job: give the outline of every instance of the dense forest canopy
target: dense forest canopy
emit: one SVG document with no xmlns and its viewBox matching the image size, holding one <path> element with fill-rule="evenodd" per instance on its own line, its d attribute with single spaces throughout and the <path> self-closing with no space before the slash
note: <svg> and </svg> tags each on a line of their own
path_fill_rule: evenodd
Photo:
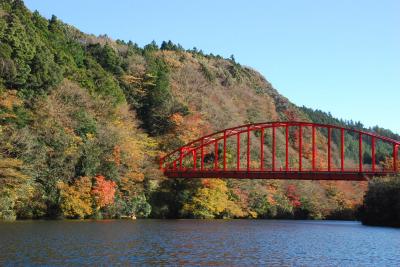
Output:
<svg viewBox="0 0 400 267">
<path fill-rule="evenodd" d="M 251 122 L 285 120 L 300 120 L 343 125 L 351 128 L 364 129 L 362 124 L 339 120 L 324 112 L 296 106 L 278 93 L 266 79 L 253 69 L 239 64 L 232 55 L 228 60 L 214 54 L 206 54 L 195 48 L 186 50 L 180 45 L 167 40 L 159 46 L 153 42 L 141 48 L 132 41 L 112 40 L 106 36 L 95 36 L 83 33 L 53 16 L 48 20 L 35 11 L 31 13 L 20 0 L 1 0 L 0 8 L 0 219 L 52 217 L 85 218 L 119 217 L 128 216 L 167 218 L 217 218 L 230 217 L 273 218 L 352 218 L 366 188 L 366 183 L 329 182 L 244 181 L 211 179 L 193 181 L 181 180 L 166 180 L 158 169 L 157 159 L 168 151 L 204 134 L 220 129 Z M 348 144 L 346 157 L 357 160 L 357 142 Z M 388 130 L 375 127 L 368 130 L 396 139 L 400 137 Z M 377 150 L 379 162 L 386 160 L 384 155 L 390 148 L 382 144 Z M 296 139 L 291 136 L 291 153 L 295 150 Z M 324 142 L 326 133 L 319 132 L 320 144 Z M 323 156 L 326 151 L 321 144 L 319 154 Z M 338 137 L 333 137 L 338 149 Z M 365 164 L 372 160 L 365 156 Z M 366 149 L 371 144 L 365 141 Z"/>
</svg>

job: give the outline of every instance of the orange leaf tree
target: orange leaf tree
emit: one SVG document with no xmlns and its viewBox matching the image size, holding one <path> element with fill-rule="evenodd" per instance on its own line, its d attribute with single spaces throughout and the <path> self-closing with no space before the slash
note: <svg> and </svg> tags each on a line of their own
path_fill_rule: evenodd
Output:
<svg viewBox="0 0 400 267">
<path fill-rule="evenodd" d="M 116 188 L 116 183 L 113 181 L 107 181 L 104 176 L 98 174 L 95 178 L 95 184 L 92 189 L 92 195 L 94 196 L 95 202 L 98 208 L 101 208 L 114 203 L 114 199 Z"/>
</svg>

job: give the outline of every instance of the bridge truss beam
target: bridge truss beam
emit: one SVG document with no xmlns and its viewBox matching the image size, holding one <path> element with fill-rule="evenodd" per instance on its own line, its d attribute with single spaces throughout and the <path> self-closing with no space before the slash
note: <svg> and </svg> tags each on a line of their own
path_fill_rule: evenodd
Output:
<svg viewBox="0 0 400 267">
<path fill-rule="evenodd" d="M 269 122 L 244 125 L 227 129 L 202 137 L 179 148 L 160 159 L 160 167 L 168 178 L 209 178 L 268 179 L 353 180 L 363 180 L 369 177 L 386 175 L 398 172 L 398 149 L 400 142 L 386 137 L 367 132 L 350 129 L 334 125 L 320 124 L 305 122 Z M 377 140 L 393 146 L 392 161 L 392 169 L 383 169 L 376 165 L 376 144 Z M 346 166 L 346 140 L 358 138 L 358 159 L 357 168 Z M 371 148 L 368 152 L 371 156 L 371 166 L 365 169 L 364 162 L 364 140 L 370 140 Z M 282 139 L 278 137 L 278 132 L 284 135 L 284 162 L 279 160 L 277 143 L 282 143 Z M 333 131 L 340 131 L 340 139 L 333 143 Z M 252 158 L 253 146 L 259 144 L 257 158 Z M 297 157 L 291 157 L 292 147 L 297 147 Z M 327 141 L 325 149 L 320 141 L 324 134 Z M 334 146 L 339 152 L 339 158 L 333 158 Z M 310 140 L 305 140 L 306 135 L 304 131 L 308 129 L 312 130 L 308 136 Z M 321 154 L 326 148 L 326 158 Z M 266 158 L 270 163 L 270 167 L 266 166 Z M 295 160 L 297 167 L 291 166 Z M 271 134 L 266 139 L 266 132 Z M 259 138 L 258 142 L 251 139 Z M 228 148 L 228 141 L 231 145 Z M 270 154 L 265 151 L 270 150 Z M 280 162 L 281 166 L 276 165 Z"/>
</svg>

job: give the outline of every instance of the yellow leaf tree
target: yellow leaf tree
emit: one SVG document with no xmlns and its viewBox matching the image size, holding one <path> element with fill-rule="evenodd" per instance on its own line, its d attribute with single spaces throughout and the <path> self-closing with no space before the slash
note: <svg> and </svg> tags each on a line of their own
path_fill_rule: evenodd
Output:
<svg viewBox="0 0 400 267">
<path fill-rule="evenodd" d="M 182 213 L 190 217 L 199 218 L 211 218 L 228 216 L 233 217 L 242 217 L 244 213 L 234 202 L 229 199 L 228 192 L 228 188 L 226 182 L 222 180 L 218 179 L 204 179 L 202 182 L 202 187 L 198 188 L 195 193 L 190 202 L 184 204 Z"/>
<path fill-rule="evenodd" d="M 58 185 L 58 189 L 60 190 L 60 205 L 63 215 L 68 218 L 78 218 L 82 219 L 92 214 L 93 210 L 92 209 L 92 198 L 91 193 L 92 183 L 90 177 L 82 177 L 75 180 L 75 181 L 71 186 L 61 181 Z"/>
<path fill-rule="evenodd" d="M 31 192 L 29 184 L 27 182 L 29 177 L 23 173 L 22 170 L 23 162 L 17 159 L 0 157 L 0 219 L 10 220 L 14 220 L 16 217 L 15 210 L 14 208 L 18 201 L 26 201 L 26 198 L 28 198 Z"/>
</svg>

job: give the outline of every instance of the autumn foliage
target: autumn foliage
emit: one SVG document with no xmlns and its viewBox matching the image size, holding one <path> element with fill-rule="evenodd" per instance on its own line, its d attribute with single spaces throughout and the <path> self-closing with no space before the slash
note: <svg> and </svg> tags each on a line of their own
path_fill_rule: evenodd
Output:
<svg viewBox="0 0 400 267">
<path fill-rule="evenodd" d="M 301 206 L 300 197 L 297 193 L 297 189 L 295 185 L 289 184 L 286 190 L 286 195 L 290 201 L 293 207 L 297 208 Z"/>
<path fill-rule="evenodd" d="M 90 177 L 81 177 L 77 179 L 71 184 L 60 182 L 57 186 L 60 193 L 62 215 L 69 218 L 85 218 L 93 215 L 94 211 L 113 204 L 116 190 L 116 183 L 112 181 L 107 181 L 103 175 L 97 175 L 94 179 L 94 184 Z"/>
<path fill-rule="evenodd" d="M 92 189 L 91 193 L 93 196 L 95 200 L 96 205 L 100 208 L 104 207 L 113 203 L 114 203 L 114 199 L 116 190 L 116 183 L 113 181 L 107 181 L 104 176 L 98 174 L 95 178 L 95 184 Z"/>
<path fill-rule="evenodd" d="M 135 42 L 115 41 L 105 36 L 87 35 L 53 17 L 49 19 L 27 9 L 22 1 L 0 0 L 0 219 L 55 217 L 82 218 L 120 217 L 129 216 L 167 218 L 187 217 L 192 218 L 304 218 L 323 219 L 349 209 L 354 211 L 361 202 L 367 185 L 350 183 L 302 182 L 204 179 L 195 181 L 179 180 L 167 181 L 158 168 L 157 157 L 200 137 L 219 130 L 251 122 L 297 120 L 346 124 L 322 112 L 297 107 L 284 97 L 258 72 L 237 62 L 233 58 L 227 59 L 195 49 L 186 50 L 170 41 L 160 47 L 154 42 L 140 48 Z M 327 167 L 327 134 L 317 128 L 317 168 Z M 293 157 L 299 145 L 298 131 L 291 126 L 289 138 L 290 168 L 299 165 L 298 157 Z M 377 167 L 390 169 L 393 164 L 386 156 L 393 148 L 377 143 Z M 346 163 L 357 163 L 358 152 L 356 140 L 346 135 Z M 276 133 L 277 147 L 276 168 L 283 167 L 285 133 L 279 129 Z M 303 128 L 303 166 L 309 166 L 311 160 L 310 131 Z M 265 147 L 265 167 L 271 167 L 271 133 L 266 130 Z M 235 165 L 235 148 L 228 142 L 227 163 Z M 338 154 L 337 133 L 333 132 L 332 154 Z M 256 133 L 252 134 L 251 151 L 259 151 Z M 399 137 L 386 129 L 375 129 L 394 139 Z M 260 154 L 256 152 L 251 155 L 251 166 L 255 165 Z M 212 146 L 204 151 L 210 159 L 215 151 Z M 364 140 L 365 151 L 370 151 L 369 142 Z M 242 164 L 246 161 L 242 150 Z M 353 123 L 351 127 L 362 127 Z"/>
<path fill-rule="evenodd" d="M 224 217 L 224 215 L 231 217 L 242 217 L 244 214 L 238 206 L 231 200 L 229 198 L 227 185 L 225 181 L 218 179 L 203 179 L 202 182 L 202 186 L 197 189 L 192 198 L 189 202 L 184 204 L 183 208 L 183 212 L 186 216 L 194 218 L 219 218 Z"/>
<path fill-rule="evenodd" d="M 64 216 L 71 218 L 80 218 L 82 219 L 92 214 L 92 204 L 93 206 L 91 191 L 91 187 L 92 185 L 90 177 L 81 177 L 76 179 L 73 184 L 69 185 L 62 182 L 58 183 L 58 188 L 60 192 L 61 203 L 60 207 Z"/>
</svg>

